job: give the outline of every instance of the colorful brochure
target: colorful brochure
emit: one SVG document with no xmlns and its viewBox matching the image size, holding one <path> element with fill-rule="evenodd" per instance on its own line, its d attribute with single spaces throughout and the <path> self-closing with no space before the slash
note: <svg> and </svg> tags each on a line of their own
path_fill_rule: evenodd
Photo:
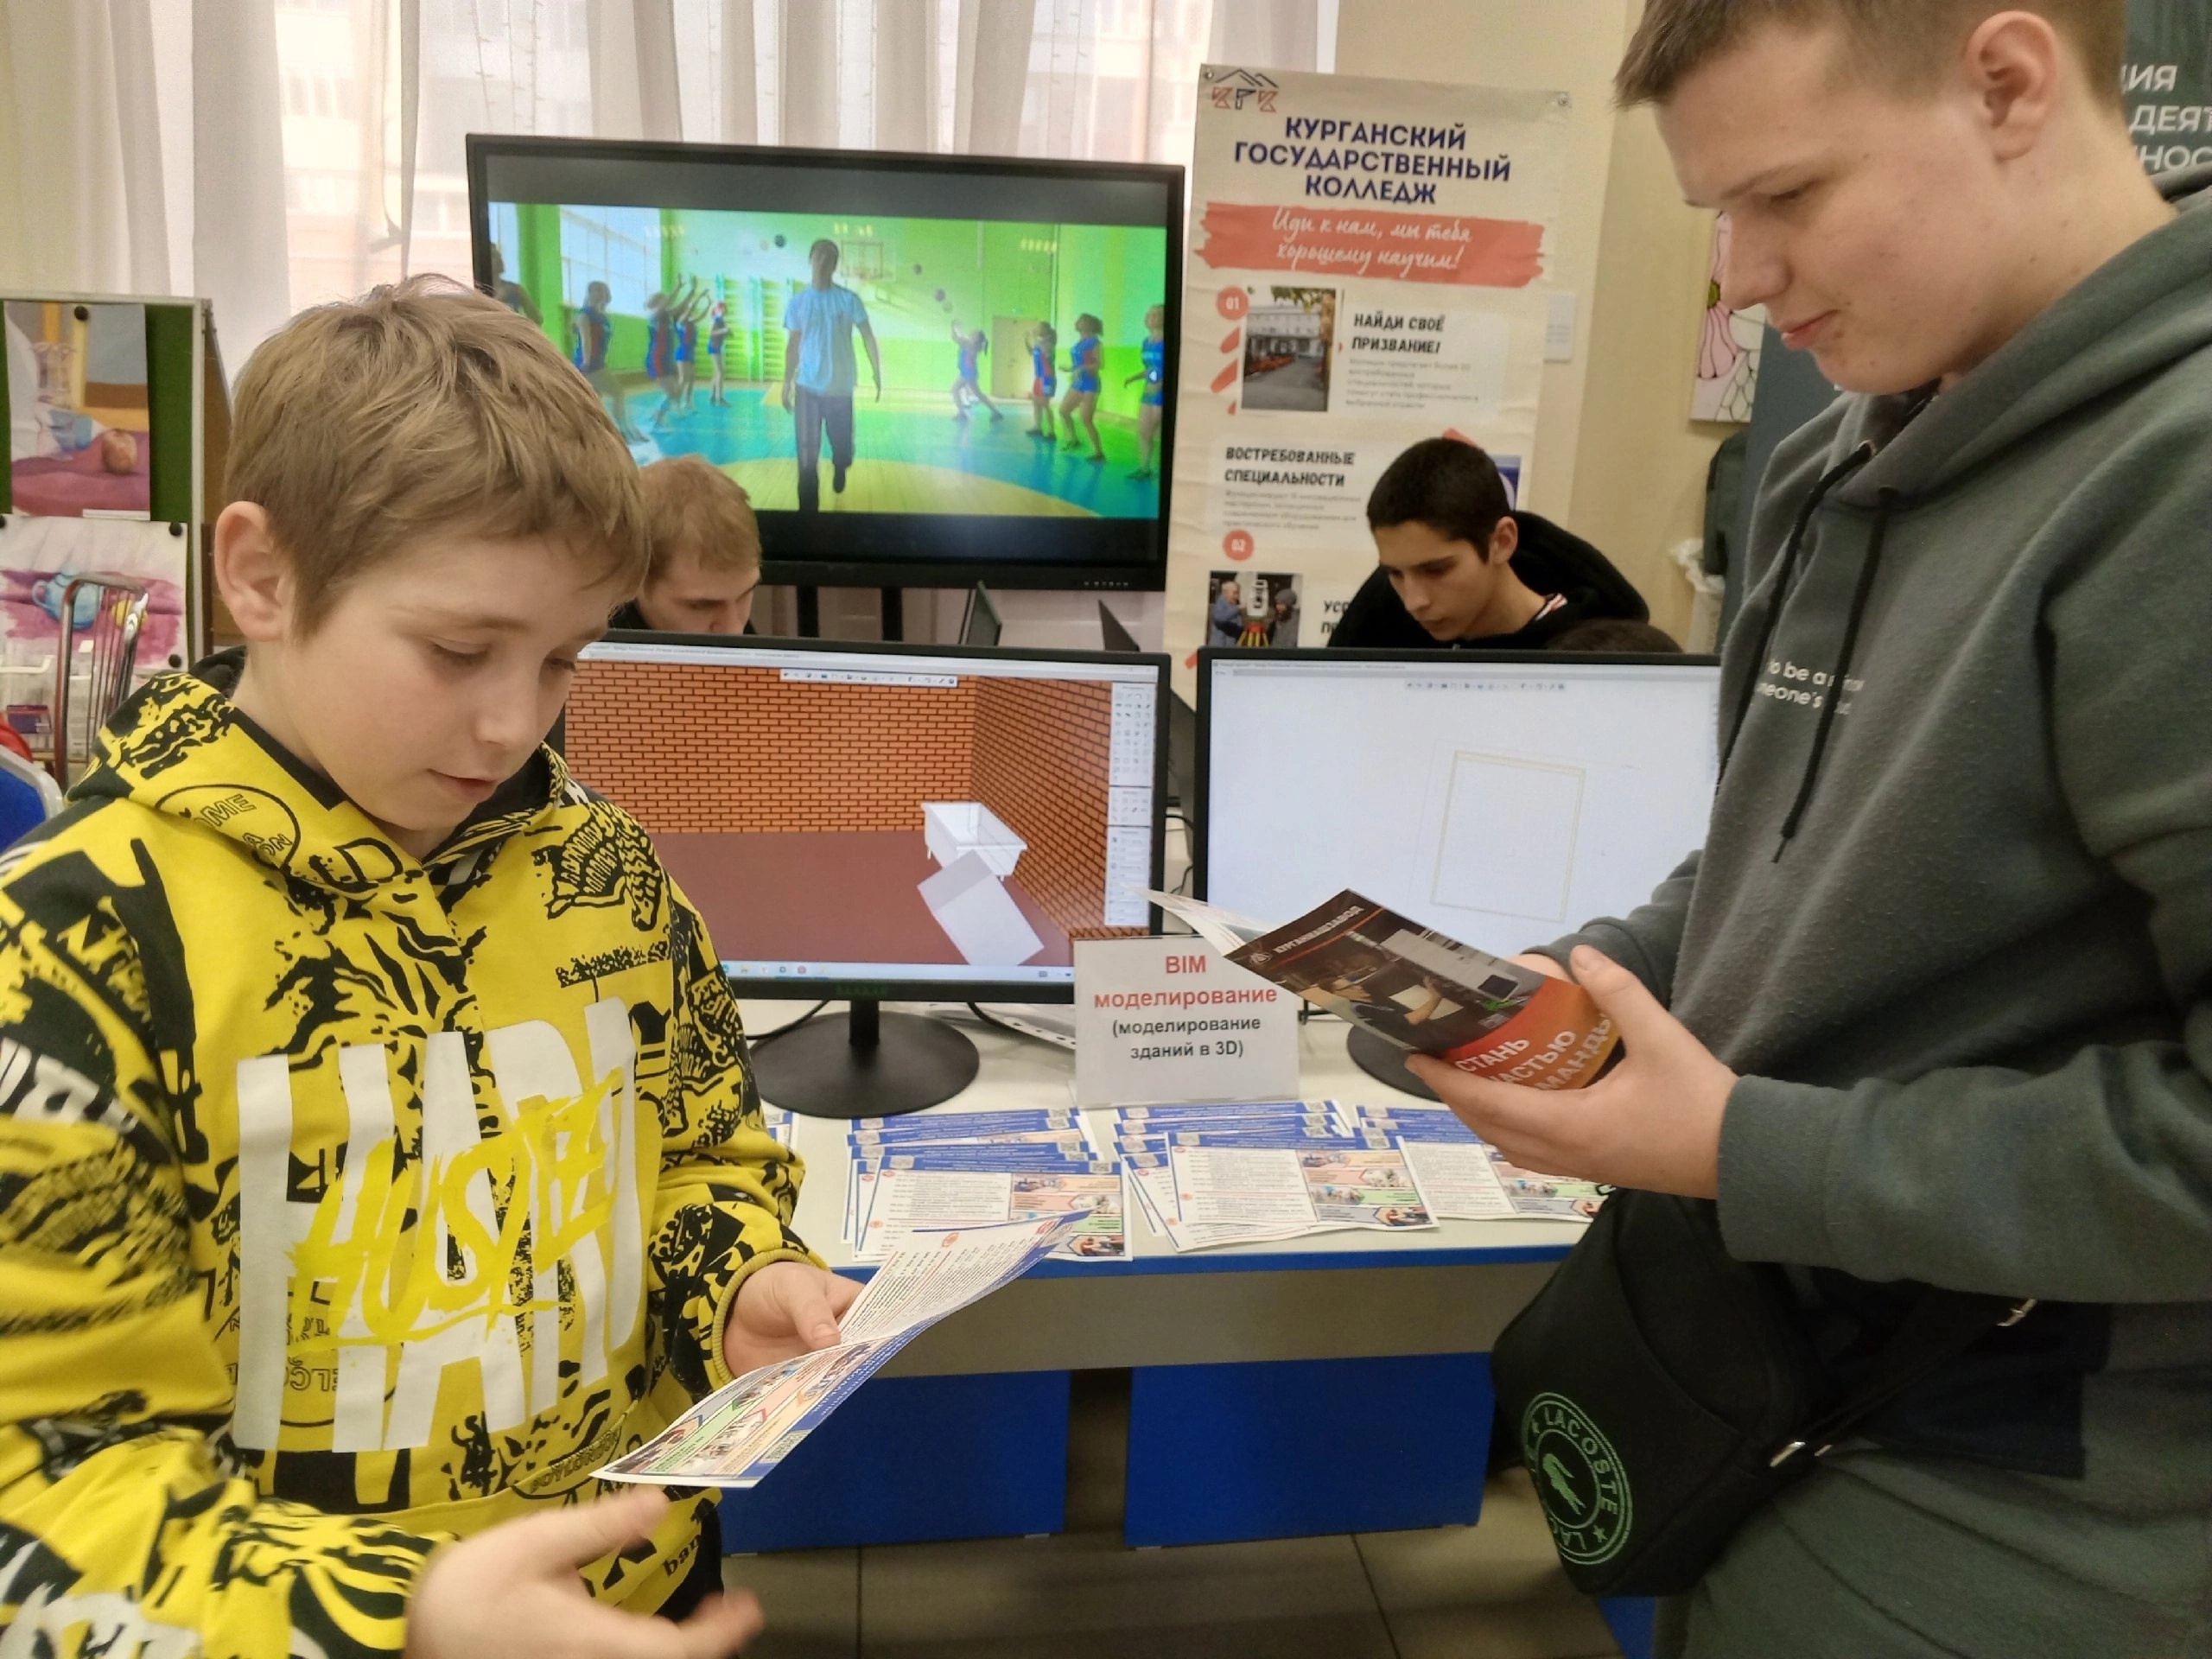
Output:
<svg viewBox="0 0 2212 1659">
<path fill-rule="evenodd" d="M 1618 1047 L 1618 1032 L 1580 986 L 1469 947 L 1348 890 L 1294 921 L 1255 936 L 1248 921 L 1179 895 L 1150 893 L 1146 896 L 1185 920 L 1229 960 L 1298 995 L 1316 1008 L 1356 1023 L 1402 1049 L 1434 1056 L 1471 1074 L 1542 1090 L 1579 1088 L 1595 1079 Z"/>
<path fill-rule="evenodd" d="M 1020 1276 L 1056 1247 L 1074 1222 L 1065 1217 L 914 1235 L 911 1244 L 886 1259 L 842 1319 L 837 1345 L 751 1371 L 692 1408 L 658 1436 L 597 1471 L 601 1480 L 743 1489 L 755 1485 L 864 1382 L 924 1329 Z"/>
</svg>

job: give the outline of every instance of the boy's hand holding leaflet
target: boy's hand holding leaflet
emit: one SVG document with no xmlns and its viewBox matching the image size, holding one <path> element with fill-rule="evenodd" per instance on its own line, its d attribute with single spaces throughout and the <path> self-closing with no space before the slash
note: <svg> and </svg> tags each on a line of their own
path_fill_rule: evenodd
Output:
<svg viewBox="0 0 2212 1659">
<path fill-rule="evenodd" d="M 859 1284 L 806 1263 L 785 1260 L 756 1269 L 742 1282 L 723 1327 L 723 1360 L 734 1378 L 775 1362 L 835 1345 L 839 1339 L 838 1321 L 860 1293 Z"/>
<path fill-rule="evenodd" d="M 888 1256 L 846 1311 L 836 1344 L 775 1361 L 745 1374 L 683 1413 L 661 1433 L 596 1471 L 599 1479 L 687 1486 L 753 1487 L 772 1472 L 785 1455 L 912 1338 L 938 1320 L 1017 1278 L 1056 1248 L 1080 1217 L 1067 1214 L 1046 1220 L 916 1232 Z"/>
<path fill-rule="evenodd" d="M 749 1592 L 709 1599 L 680 1625 L 600 1603 L 589 1596 L 578 1569 L 652 1536 L 669 1506 L 660 1492 L 632 1491 L 499 1525 L 436 1552 L 414 1591 L 409 1607 L 405 1659 L 719 1659 L 736 1653 L 764 1628 L 760 1608 Z"/>
<path fill-rule="evenodd" d="M 1634 975 L 1590 947 L 1581 946 L 1572 957 L 1574 976 L 1618 1029 L 1625 1048 L 1624 1059 L 1604 1080 L 1570 1097 L 1536 1100 L 1529 1090 L 1477 1077 L 1434 1059 L 1414 1056 L 1408 1065 L 1459 1116 L 1517 1165 L 1611 1185 L 1694 1198 L 1716 1198 L 1721 1124 L 1737 1077 L 1658 1001 Z"/>
</svg>

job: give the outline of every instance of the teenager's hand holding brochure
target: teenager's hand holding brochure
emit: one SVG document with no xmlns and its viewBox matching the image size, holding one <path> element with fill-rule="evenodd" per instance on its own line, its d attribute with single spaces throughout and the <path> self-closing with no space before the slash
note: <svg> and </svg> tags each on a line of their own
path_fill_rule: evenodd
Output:
<svg viewBox="0 0 2212 1659">
<path fill-rule="evenodd" d="M 1615 1025 L 1574 981 L 1475 950 L 1348 890 L 1295 920 L 1269 931 L 1249 919 L 1178 895 L 1148 892 L 1152 902 L 1182 918 L 1231 962 L 1407 1051 L 1431 1056 L 1473 1076 L 1544 1090 L 1582 1088 L 1599 1077 L 1619 1046 Z"/>
</svg>

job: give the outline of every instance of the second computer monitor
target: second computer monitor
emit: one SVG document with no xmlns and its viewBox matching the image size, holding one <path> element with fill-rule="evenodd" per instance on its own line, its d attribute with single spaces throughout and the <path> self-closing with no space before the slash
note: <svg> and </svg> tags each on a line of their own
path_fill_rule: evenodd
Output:
<svg viewBox="0 0 2212 1659">
<path fill-rule="evenodd" d="M 999 645 L 1003 630 L 1001 615 L 986 586 L 977 582 L 969 594 L 963 615 L 959 643 L 964 647 L 991 648 Z"/>
<path fill-rule="evenodd" d="M 1290 919 L 1347 887 L 1493 954 L 1516 953 L 1639 904 L 1703 839 L 1717 772 L 1718 668 L 1710 659 L 1490 656 L 1432 652 L 1207 651 L 1200 658 L 1202 742 L 1200 889 L 1207 899 L 1271 925 Z"/>
</svg>

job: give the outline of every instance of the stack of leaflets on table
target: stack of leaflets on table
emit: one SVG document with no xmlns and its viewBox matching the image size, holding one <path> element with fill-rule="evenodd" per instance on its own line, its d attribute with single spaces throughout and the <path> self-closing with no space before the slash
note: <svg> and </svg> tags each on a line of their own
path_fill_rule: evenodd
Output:
<svg viewBox="0 0 2212 1659">
<path fill-rule="evenodd" d="M 926 1327 L 1018 1277 L 1058 1245 L 1074 1220 L 1065 1215 L 1048 1220 L 916 1233 L 884 1262 L 840 1322 L 840 1341 L 834 1346 L 754 1370 L 696 1404 L 656 1437 L 597 1471 L 601 1479 L 684 1486 L 753 1487 L 865 1380 Z"/>
<path fill-rule="evenodd" d="M 1313 1007 L 1357 1024 L 1401 1049 L 1437 1057 L 1471 1074 L 1546 1090 L 1583 1087 L 1598 1077 L 1618 1046 L 1618 1031 L 1581 987 L 1464 944 L 1347 890 L 1304 916 L 1270 931 L 1249 919 L 1186 897 L 1147 890 L 1145 897 L 1186 922 L 1230 961 L 1299 996 Z"/>
<path fill-rule="evenodd" d="M 1281 1240 L 1353 1228 L 1405 1232 L 1435 1225 L 1402 1151 L 1361 1137 L 1334 1103 L 1284 1101 L 1122 1108 L 1116 1112 L 1115 1137 L 1128 1188 L 1153 1228 L 1181 1250 Z"/>
<path fill-rule="evenodd" d="M 1386 1106 L 1361 1105 L 1351 1109 L 1351 1128 L 1363 1146 L 1395 1147 L 1405 1158 L 1414 1179 L 1438 1219 L 1521 1218 L 1588 1220 L 1602 1204 L 1606 1189 L 1597 1184 L 1541 1174 L 1513 1166 L 1493 1147 L 1481 1141 L 1448 1108 L 1406 1103 Z"/>
<path fill-rule="evenodd" d="M 791 1113 L 782 1108 L 764 1104 L 762 1108 L 763 1125 L 766 1133 L 787 1151 L 791 1150 L 793 1130 Z"/>
<path fill-rule="evenodd" d="M 1004 1110 L 924 1112 L 892 1119 L 857 1121 L 849 1132 L 849 1173 L 844 1235 L 859 1262 L 882 1260 L 918 1230 L 1077 1216 L 1054 1253 L 1065 1259 L 1117 1260 L 1126 1255 L 1122 1187 L 1117 1161 L 1092 1145 L 1075 1109 L 1062 1107 Z"/>
</svg>

